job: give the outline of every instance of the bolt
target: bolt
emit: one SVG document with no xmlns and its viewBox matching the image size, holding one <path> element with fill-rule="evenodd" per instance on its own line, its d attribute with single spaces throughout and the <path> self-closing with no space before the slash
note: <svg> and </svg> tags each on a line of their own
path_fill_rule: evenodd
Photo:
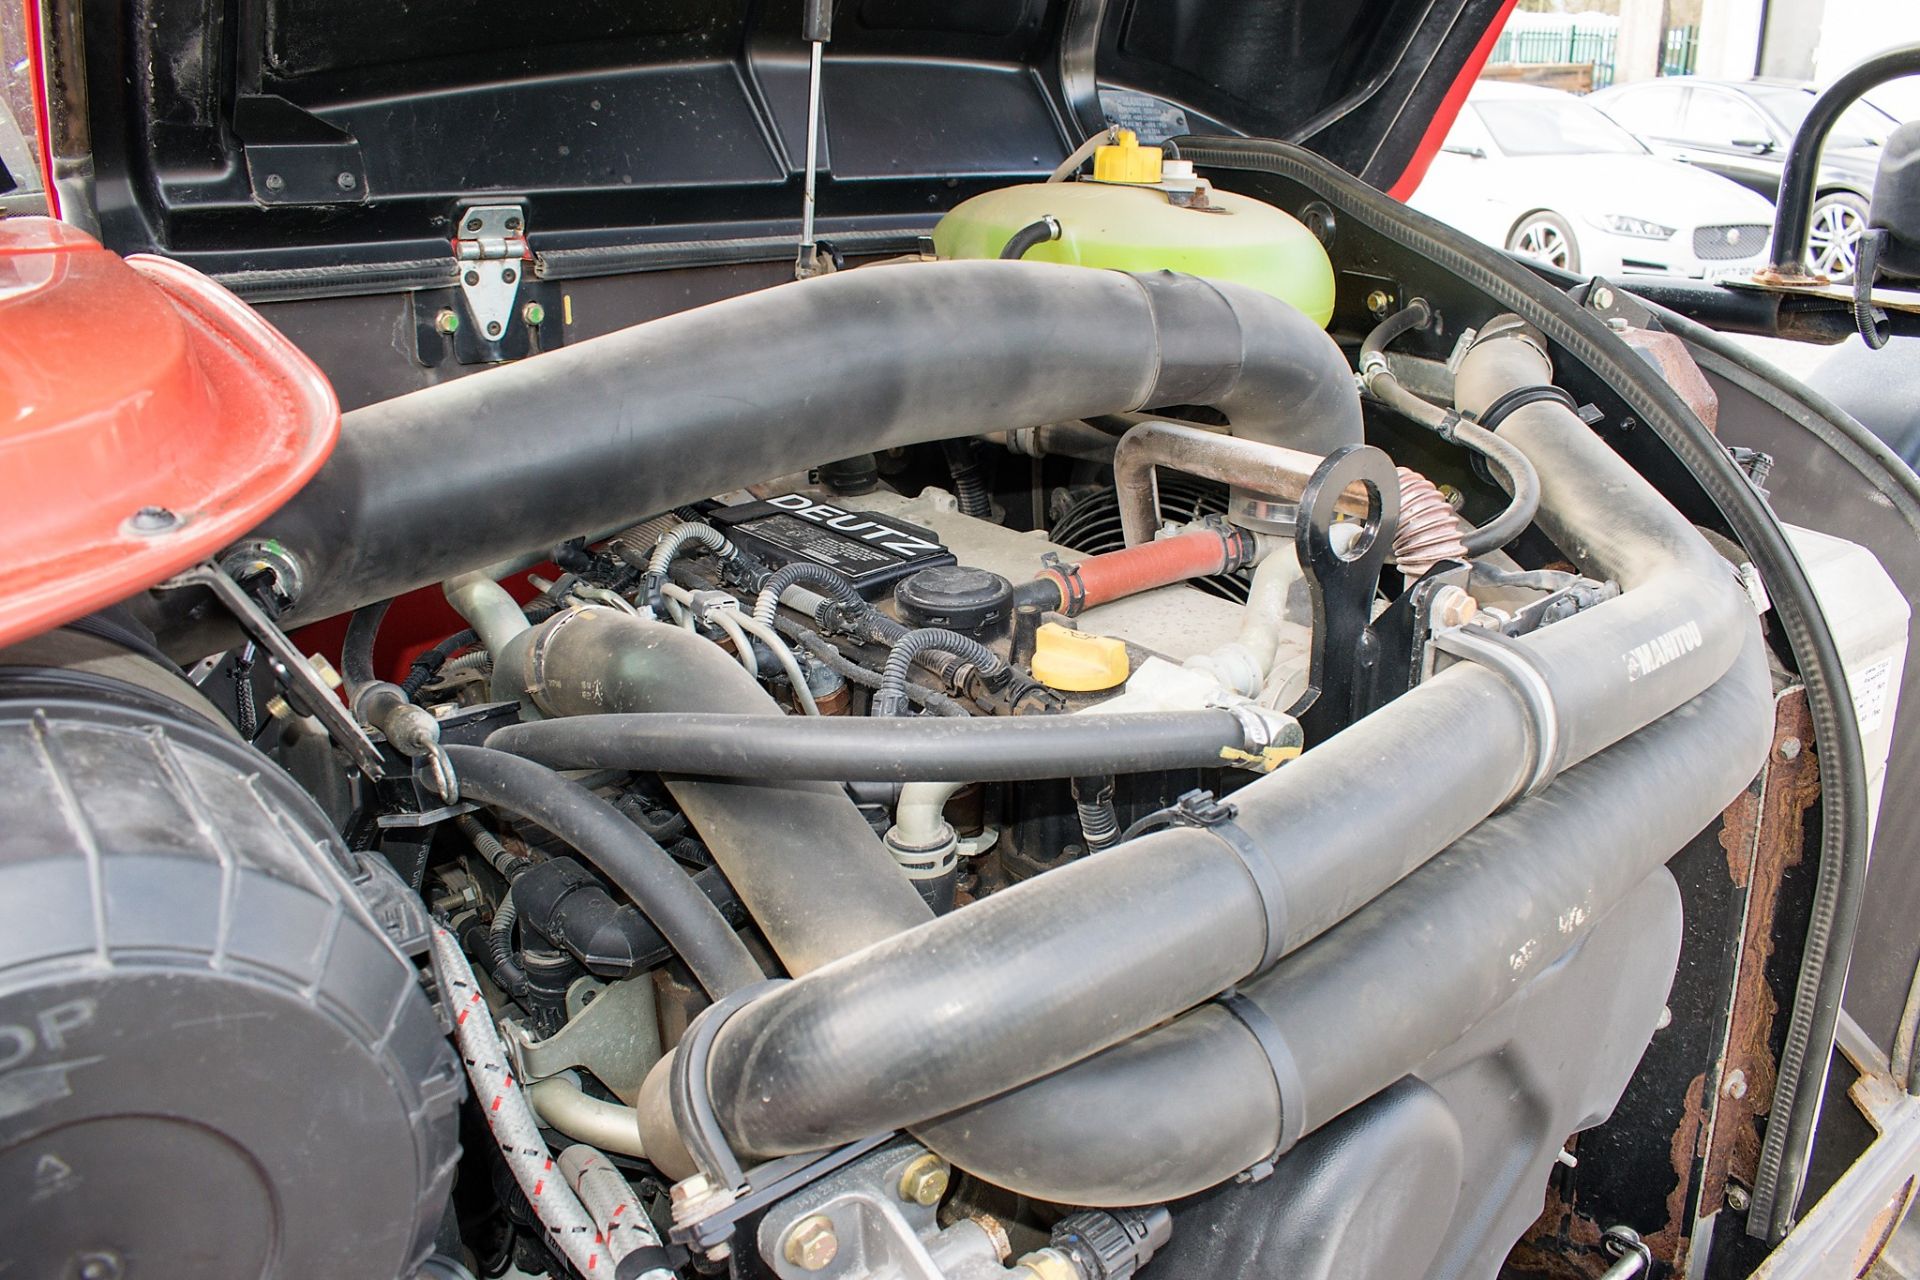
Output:
<svg viewBox="0 0 1920 1280">
<path fill-rule="evenodd" d="M 522 220 L 517 216 L 513 216 L 506 219 L 505 224 L 507 230 L 519 230 L 522 225 Z"/>
<path fill-rule="evenodd" d="M 910 1162 L 901 1175 L 898 1188 L 901 1199 L 926 1207 L 935 1206 L 946 1193 L 950 1180 L 948 1168 L 940 1158 L 927 1153 Z"/>
<path fill-rule="evenodd" d="M 459 314 L 448 307 L 439 311 L 435 316 L 434 327 L 437 332 L 446 335 L 451 335 L 457 332 L 461 324 Z"/>
<path fill-rule="evenodd" d="M 463 276 L 464 283 L 470 286 L 474 286 L 479 284 L 479 275 L 477 271 L 469 270 Z"/>
<path fill-rule="evenodd" d="M 516 270 L 509 266 L 502 271 L 502 279 L 504 283 L 510 284 L 515 282 L 518 278 Z"/>
<path fill-rule="evenodd" d="M 522 308 L 522 318 L 529 327 L 539 327 L 544 321 L 544 308 L 539 302 L 529 302 Z"/>
<path fill-rule="evenodd" d="M 267 190 L 271 192 L 279 192 L 284 188 L 285 182 L 281 175 L 274 173 L 265 175 L 264 184 Z"/>
<path fill-rule="evenodd" d="M 1802 751 L 1803 745 L 1800 739 L 1794 736 L 1788 736 L 1781 741 L 1778 746 L 1778 753 L 1783 760 L 1795 760 Z"/>
<path fill-rule="evenodd" d="M 1737 1069 L 1729 1073 L 1723 1084 L 1722 1091 L 1727 1097 L 1736 1100 L 1744 1098 L 1748 1091 L 1748 1083 L 1743 1071 Z"/>
<path fill-rule="evenodd" d="M 1747 1189 L 1736 1184 L 1729 1184 L 1726 1191 L 1726 1202 L 1729 1208 L 1739 1212 L 1745 1212 L 1750 1206 L 1750 1195 Z"/>
<path fill-rule="evenodd" d="M 1431 602 L 1431 616 L 1434 623 L 1441 627 L 1455 627 L 1467 625 L 1478 612 L 1478 603 L 1472 596 L 1460 587 L 1449 584 L 1440 588 L 1435 592 Z"/>
<path fill-rule="evenodd" d="M 487 324 L 486 329 L 487 335 L 491 338 L 495 338 L 499 337 L 502 331 L 502 326 L 500 322 L 496 321 L 492 321 Z"/>
<path fill-rule="evenodd" d="M 1623 317 L 1609 317 L 1606 321 L 1609 329 L 1617 333 L 1624 333 L 1631 327 L 1628 321 Z"/>
<path fill-rule="evenodd" d="M 77 1260 L 76 1272 L 77 1280 L 119 1280 L 123 1272 L 120 1260 L 117 1255 L 110 1253 L 91 1253 L 80 1256 Z"/>
<path fill-rule="evenodd" d="M 783 1248 L 783 1254 L 787 1261 L 807 1271 L 819 1271 L 831 1263 L 838 1251 L 838 1241 L 831 1220 L 824 1215 L 816 1214 L 803 1219 L 788 1232 Z"/>
<path fill-rule="evenodd" d="M 1612 308 L 1615 302 L 1615 297 L 1612 291 L 1605 286 L 1600 286 L 1595 290 L 1592 300 L 1595 306 L 1603 310 Z"/>
<path fill-rule="evenodd" d="M 1384 317 L 1392 309 L 1395 299 L 1393 295 L 1384 290 L 1375 289 L 1366 297 L 1366 305 L 1369 311 L 1377 317 Z"/>
<path fill-rule="evenodd" d="M 466 224 L 466 229 L 470 232 L 477 232 L 481 229 L 483 224 L 481 219 L 477 217 L 473 217 L 468 220 Z"/>
<path fill-rule="evenodd" d="M 358 182 L 356 175 L 347 171 L 341 171 L 336 178 L 336 184 L 342 191 L 352 191 L 357 188 Z"/>
<path fill-rule="evenodd" d="M 176 528 L 182 523 L 181 519 L 174 511 L 162 506 L 150 505 L 139 508 L 125 523 L 128 530 L 137 534 L 150 535 L 167 532 Z"/>
</svg>

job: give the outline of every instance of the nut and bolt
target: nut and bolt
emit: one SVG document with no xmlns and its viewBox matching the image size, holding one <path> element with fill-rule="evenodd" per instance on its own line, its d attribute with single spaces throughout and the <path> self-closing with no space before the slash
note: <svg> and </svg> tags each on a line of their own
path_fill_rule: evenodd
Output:
<svg viewBox="0 0 1920 1280">
<path fill-rule="evenodd" d="M 358 180 L 356 175 L 348 171 L 341 171 L 336 178 L 336 184 L 342 191 L 351 191 L 357 188 Z"/>
<path fill-rule="evenodd" d="M 1614 304 L 1616 299 L 1611 289 L 1603 285 L 1595 289 L 1592 298 L 1593 305 L 1601 309 L 1610 309 Z"/>
<path fill-rule="evenodd" d="M 804 1218 L 789 1230 L 783 1248 L 783 1254 L 787 1261 L 804 1270 L 817 1272 L 831 1263 L 838 1251 L 838 1240 L 831 1220 L 824 1215 L 816 1214 Z"/>
<path fill-rule="evenodd" d="M 150 535 L 168 532 L 180 526 L 182 521 L 178 514 L 166 507 L 149 504 L 138 509 L 125 523 L 127 529 L 135 534 Z"/>
<path fill-rule="evenodd" d="M 950 1175 L 945 1162 L 935 1155 L 925 1154 L 911 1161 L 902 1172 L 898 1187 L 899 1195 L 903 1200 L 929 1208 L 939 1203 L 949 1187 Z"/>
<path fill-rule="evenodd" d="M 537 302 L 528 302 L 522 309 L 522 319 L 530 327 L 538 327 L 544 322 L 545 316 L 544 306 Z"/>
<path fill-rule="evenodd" d="M 270 173 L 265 176 L 264 185 L 269 192 L 278 192 L 284 189 L 285 183 L 284 177 L 276 173 Z"/>
<path fill-rule="evenodd" d="M 1750 1207 L 1750 1194 L 1747 1189 L 1736 1184 L 1728 1184 L 1725 1199 L 1729 1208 L 1738 1212 L 1745 1212 Z"/>
<path fill-rule="evenodd" d="M 1728 1074 L 1722 1086 L 1722 1092 L 1730 1099 L 1739 1100 L 1744 1098 L 1748 1091 L 1748 1084 L 1746 1076 L 1742 1070 L 1736 1069 Z"/>
<path fill-rule="evenodd" d="M 1435 626 L 1446 628 L 1464 626 L 1472 620 L 1479 610 L 1478 602 L 1466 590 L 1450 584 L 1441 587 L 1435 592 L 1431 602 L 1431 618 Z"/>
<path fill-rule="evenodd" d="M 1367 309 L 1376 317 L 1383 318 L 1391 311 L 1395 302 L 1394 295 L 1382 289 L 1376 289 L 1369 293 L 1365 301 Z"/>
<path fill-rule="evenodd" d="M 439 311 L 436 315 L 434 321 L 434 327 L 437 332 L 446 335 L 453 335 L 458 331 L 461 322 L 458 313 L 448 307 Z"/>
<path fill-rule="evenodd" d="M 1798 737 L 1788 736 L 1779 743 L 1777 750 L 1781 759 L 1790 761 L 1796 759 L 1803 749 L 1803 744 Z"/>
</svg>

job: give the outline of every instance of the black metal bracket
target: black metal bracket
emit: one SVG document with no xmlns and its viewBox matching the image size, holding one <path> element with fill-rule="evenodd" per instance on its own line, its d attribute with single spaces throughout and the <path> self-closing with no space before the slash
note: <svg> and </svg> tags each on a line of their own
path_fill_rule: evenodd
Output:
<svg viewBox="0 0 1920 1280">
<path fill-rule="evenodd" d="M 1442 560 L 1393 601 L 1368 627 L 1356 656 L 1354 692 L 1356 715 L 1368 714 L 1410 690 L 1426 677 L 1429 657 L 1428 641 L 1433 633 L 1433 608 L 1436 595 L 1446 586 L 1468 587 L 1472 569 L 1464 561 Z"/>
<path fill-rule="evenodd" d="M 1308 744 L 1322 741 L 1350 723 L 1356 713 L 1356 675 L 1381 574 L 1399 519 L 1398 477 L 1392 460 L 1381 449 L 1349 444 L 1328 455 L 1309 480 L 1299 502 L 1295 541 L 1312 604 L 1313 634 L 1308 687 L 1288 712 L 1301 721 Z M 1368 512 L 1350 541 L 1342 535 L 1345 551 L 1336 546 L 1336 507 L 1343 494 L 1357 484 L 1365 490 Z"/>
</svg>

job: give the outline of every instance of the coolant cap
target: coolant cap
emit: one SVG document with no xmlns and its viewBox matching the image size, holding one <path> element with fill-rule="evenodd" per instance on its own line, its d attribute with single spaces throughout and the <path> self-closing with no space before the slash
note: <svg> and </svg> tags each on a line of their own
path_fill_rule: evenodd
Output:
<svg viewBox="0 0 1920 1280">
<path fill-rule="evenodd" d="M 340 410 L 325 377 L 303 354 L 241 301 L 195 269 L 147 254 L 123 260 L 71 226 L 45 217 L 0 220 L 0 504 L 7 530 L 0 542 L 0 647 L 131 596 L 217 551 L 260 522 L 306 482 L 330 453 L 339 432 Z"/>
</svg>

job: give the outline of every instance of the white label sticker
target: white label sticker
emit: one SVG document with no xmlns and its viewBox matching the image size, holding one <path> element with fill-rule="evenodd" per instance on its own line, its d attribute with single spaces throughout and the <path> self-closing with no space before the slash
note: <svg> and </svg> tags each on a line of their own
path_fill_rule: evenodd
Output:
<svg viewBox="0 0 1920 1280">
<path fill-rule="evenodd" d="M 1848 673 L 1855 714 L 1862 734 L 1870 735 L 1880 727 L 1891 687 L 1892 657 L 1887 657 L 1856 673 Z"/>
</svg>

